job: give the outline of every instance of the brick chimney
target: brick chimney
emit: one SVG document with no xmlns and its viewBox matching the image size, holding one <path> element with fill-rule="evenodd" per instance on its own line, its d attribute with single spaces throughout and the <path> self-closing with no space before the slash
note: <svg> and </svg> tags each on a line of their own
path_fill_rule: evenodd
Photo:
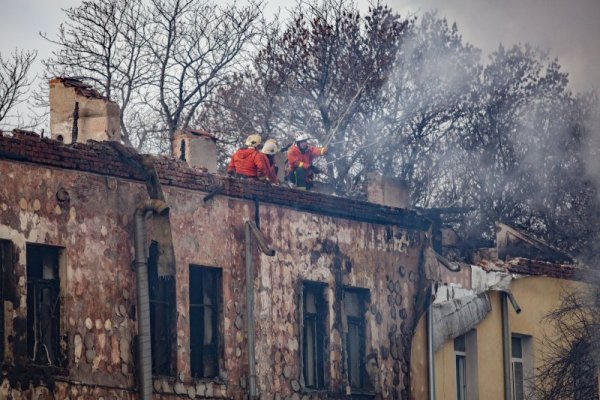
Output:
<svg viewBox="0 0 600 400">
<path fill-rule="evenodd" d="M 375 173 L 369 173 L 367 176 L 367 191 L 368 201 L 373 203 L 400 208 L 408 208 L 410 205 L 408 188 L 407 183 L 397 178 L 385 177 Z"/>
<path fill-rule="evenodd" d="M 177 132 L 172 142 L 172 154 L 174 158 L 187 162 L 189 166 L 205 168 L 208 172 L 217 173 L 216 144 L 217 139 L 212 135 L 205 131 L 192 129 L 187 128 Z"/>
<path fill-rule="evenodd" d="M 119 141 L 121 137 L 119 107 L 116 103 L 103 96 L 92 88 L 75 79 L 60 77 L 51 79 L 49 83 L 50 111 L 50 129 L 52 138 L 66 143 L 83 142 L 90 140 L 104 141 L 109 140 Z"/>
</svg>

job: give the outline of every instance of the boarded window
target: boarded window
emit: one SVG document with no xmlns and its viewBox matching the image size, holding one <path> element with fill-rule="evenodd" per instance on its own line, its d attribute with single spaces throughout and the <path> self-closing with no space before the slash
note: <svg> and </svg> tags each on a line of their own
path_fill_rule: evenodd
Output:
<svg viewBox="0 0 600 400">
<path fill-rule="evenodd" d="M 347 363 L 348 379 L 351 387 L 357 389 L 365 389 L 367 381 L 366 377 L 365 360 L 365 329 L 366 325 L 364 313 L 369 292 L 364 289 L 355 289 L 353 288 L 344 290 L 344 308 L 346 317 L 347 329 L 345 348 L 347 357 Z"/>
<path fill-rule="evenodd" d="M 327 312 L 327 308 L 324 296 L 324 291 L 325 285 L 311 282 L 305 282 L 303 288 L 303 371 L 305 386 L 310 388 L 319 389 L 324 387 L 325 379 L 325 342 L 326 338 L 325 329 L 325 324 Z"/>
<path fill-rule="evenodd" d="M 158 271 L 158 243 L 152 242 L 150 249 L 150 256 L 148 262 L 149 297 L 150 309 L 151 333 L 152 363 L 152 370 L 153 374 L 162 375 L 172 375 L 174 371 L 173 354 L 174 350 L 172 345 L 175 341 L 175 320 L 174 316 L 175 304 L 175 284 L 174 277 L 170 276 L 159 276 Z"/>
<path fill-rule="evenodd" d="M 219 326 L 221 302 L 221 269 L 197 266 L 190 266 L 189 273 L 190 323 L 190 350 L 192 377 L 205 378 L 215 377 L 219 375 L 220 333 Z"/>
<path fill-rule="evenodd" d="M 34 362 L 45 365 L 61 366 L 60 339 L 60 294 L 59 265 L 61 248 L 34 244 L 27 244 L 27 322 L 28 332 L 27 336 L 28 348 L 28 355 Z"/>
</svg>

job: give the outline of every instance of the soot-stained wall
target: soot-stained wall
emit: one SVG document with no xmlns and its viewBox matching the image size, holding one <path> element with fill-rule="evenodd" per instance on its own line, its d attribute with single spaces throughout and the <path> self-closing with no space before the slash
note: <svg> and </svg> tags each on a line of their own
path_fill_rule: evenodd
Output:
<svg viewBox="0 0 600 400">
<path fill-rule="evenodd" d="M 360 288 L 366 293 L 365 346 L 369 392 L 376 398 L 408 398 L 411 340 L 416 323 L 426 307 L 427 292 L 436 267 L 432 262 L 426 230 L 385 223 L 380 210 L 372 223 L 368 213 L 344 218 L 334 211 L 301 211 L 297 202 L 273 204 L 270 198 L 304 196 L 312 202 L 320 197 L 260 184 L 263 193 L 251 199 L 221 193 L 206 202 L 204 198 L 210 190 L 193 190 L 171 183 L 182 175 L 178 172 L 169 177 L 159 170 L 166 202 L 170 208 L 170 221 L 176 261 L 175 289 L 174 372 L 168 376 L 153 377 L 154 398 L 245 398 L 249 386 L 245 296 L 246 292 L 244 221 L 257 221 L 268 245 L 277 252 L 273 258 L 262 254 L 255 245 L 253 252 L 254 278 L 257 391 L 261 398 L 347 398 L 351 393 L 346 365 L 343 289 Z M 149 197 L 145 184 L 138 180 L 0 157 L 0 239 L 11 242 L 15 257 L 4 276 L 4 337 L 5 343 L 4 376 L 0 390 L 1 398 L 84 398 L 137 399 L 136 366 L 136 279 L 133 267 L 133 215 L 136 205 Z M 60 346 L 66 363 L 58 368 L 31 364 L 27 352 L 27 243 L 45 244 L 60 247 Z M 190 362 L 189 265 L 221 268 L 222 273 L 221 304 L 218 330 L 221 341 L 218 379 L 193 379 Z M 301 297 L 303 281 L 322 282 L 326 299 L 326 381 L 324 390 L 312 391 L 304 388 L 302 377 Z M 258 188 L 229 179 L 228 183 L 242 194 Z M 226 181 L 198 173 L 197 181 L 208 178 L 211 183 Z M 148 245 L 155 229 L 149 219 Z M 345 202 L 369 210 L 369 204 Z"/>
</svg>

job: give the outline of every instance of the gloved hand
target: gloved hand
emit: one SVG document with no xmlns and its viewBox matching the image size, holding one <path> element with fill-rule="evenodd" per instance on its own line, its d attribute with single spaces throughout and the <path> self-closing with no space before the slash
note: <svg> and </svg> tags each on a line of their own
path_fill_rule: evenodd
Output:
<svg viewBox="0 0 600 400">
<path fill-rule="evenodd" d="M 235 174 L 235 171 L 233 170 L 228 170 L 227 173 L 227 175 L 232 176 L 236 175 Z"/>
<path fill-rule="evenodd" d="M 321 170 L 313 165 L 311 165 L 310 169 L 313 173 L 314 174 L 318 174 L 322 172 Z"/>
<path fill-rule="evenodd" d="M 328 149 L 326 146 L 324 149 L 323 147 L 322 154 L 323 155 L 324 155 L 328 153 Z"/>
</svg>

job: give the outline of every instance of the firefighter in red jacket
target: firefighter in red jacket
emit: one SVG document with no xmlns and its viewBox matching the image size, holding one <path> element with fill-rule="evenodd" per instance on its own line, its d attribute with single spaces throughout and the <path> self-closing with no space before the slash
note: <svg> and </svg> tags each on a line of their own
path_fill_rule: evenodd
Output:
<svg viewBox="0 0 600 400">
<path fill-rule="evenodd" d="M 279 152 L 279 148 L 276 141 L 273 139 L 268 139 L 264 144 L 261 150 L 261 153 L 264 154 L 267 160 L 268 164 L 269 173 L 268 178 L 271 183 L 276 184 L 280 184 L 277 175 L 277 168 L 275 165 L 275 155 Z"/>
<path fill-rule="evenodd" d="M 264 154 L 257 150 L 257 148 L 262 142 L 260 135 L 252 134 L 246 140 L 245 145 L 246 147 L 236 151 L 233 155 L 227 169 L 227 174 L 248 179 L 254 179 L 267 180 L 271 173 L 267 158 Z"/>
<path fill-rule="evenodd" d="M 288 163 L 289 173 L 288 178 L 297 188 L 307 190 L 311 188 L 314 174 L 321 172 L 315 167 L 312 164 L 314 158 L 327 154 L 327 148 L 311 146 L 308 142 L 310 138 L 306 133 L 300 132 L 296 135 L 295 143 L 288 149 Z"/>
</svg>

